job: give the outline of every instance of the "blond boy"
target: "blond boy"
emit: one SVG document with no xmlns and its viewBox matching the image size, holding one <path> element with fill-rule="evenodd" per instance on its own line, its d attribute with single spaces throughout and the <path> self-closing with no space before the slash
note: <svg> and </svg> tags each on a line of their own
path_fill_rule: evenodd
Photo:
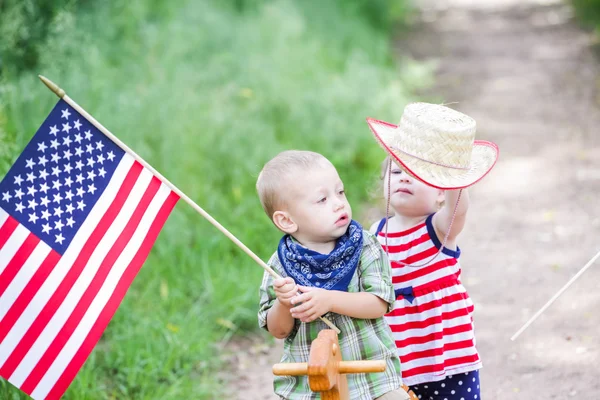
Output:
<svg viewBox="0 0 600 400">
<path fill-rule="evenodd" d="M 274 224 L 284 235 L 268 263 L 282 278 L 275 280 L 265 272 L 260 289 L 259 325 L 276 337 L 285 339 L 282 362 L 308 362 L 311 344 L 321 330 L 329 328 L 318 318 L 324 315 L 341 330 L 339 341 L 342 358 L 346 360 L 386 360 L 387 367 L 384 373 L 352 374 L 347 376 L 350 398 L 364 400 L 380 399 L 393 400 L 408 400 L 408 394 L 401 389 L 400 366 L 391 332 L 382 317 L 393 308 L 395 297 L 390 275 L 390 269 L 385 254 L 376 239 L 352 219 L 352 211 L 345 194 L 343 184 L 334 166 L 322 155 L 307 151 L 286 151 L 279 154 L 265 165 L 258 178 L 257 189 L 263 208 Z M 302 400 L 315 398 L 315 393 L 311 392 L 306 376 L 277 376 L 274 381 L 274 391 L 283 399 Z"/>
</svg>

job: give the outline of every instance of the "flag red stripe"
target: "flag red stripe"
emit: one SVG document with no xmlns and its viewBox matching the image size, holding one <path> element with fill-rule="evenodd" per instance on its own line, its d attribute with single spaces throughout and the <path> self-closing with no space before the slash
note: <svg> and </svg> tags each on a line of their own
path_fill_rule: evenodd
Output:
<svg viewBox="0 0 600 400">
<path fill-rule="evenodd" d="M 0 250 L 13 233 L 19 224 L 18 221 L 9 215 L 7 219 L 2 225 L 0 229 Z"/>
<path fill-rule="evenodd" d="M 35 367 L 21 386 L 21 389 L 27 393 L 34 390 L 37 385 L 50 367 L 73 333 L 80 323 L 91 304 L 100 290 L 112 268 L 125 247 L 130 240 L 149 205 L 161 185 L 159 178 L 153 177 L 144 194 L 123 230 L 105 257 L 92 281 L 65 323 Z"/>
<path fill-rule="evenodd" d="M 142 265 L 145 261 L 162 227 L 179 198 L 177 194 L 171 192 L 153 222 L 141 246 L 122 276 L 111 297 L 102 311 L 88 335 L 55 385 L 45 398 L 47 400 L 59 400 L 70 384 L 95 346 L 125 295 L 131 283 L 139 271 Z"/>
<path fill-rule="evenodd" d="M 29 234 L 8 264 L 4 270 L 0 275 L 0 298 L 1 296 L 25 263 L 40 241 L 33 233 L 29 233 Z"/>
<path fill-rule="evenodd" d="M 85 267 L 94 250 L 118 214 L 129 195 L 142 170 L 141 164 L 135 162 L 127 174 L 115 198 L 87 241 L 65 277 L 14 350 L 0 370 L 0 376 L 10 376 L 35 342 L 64 300 Z"/>
<path fill-rule="evenodd" d="M 60 259 L 60 254 L 53 250 L 52 249 L 33 276 L 13 304 L 2 320 L 0 320 L 0 342 L 2 342 L 31 301 Z"/>
</svg>

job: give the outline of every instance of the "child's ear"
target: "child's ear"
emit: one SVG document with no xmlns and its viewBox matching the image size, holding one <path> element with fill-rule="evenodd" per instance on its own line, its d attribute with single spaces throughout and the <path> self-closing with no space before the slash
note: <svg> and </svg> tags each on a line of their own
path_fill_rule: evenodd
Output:
<svg viewBox="0 0 600 400">
<path fill-rule="evenodd" d="M 441 209 L 443 207 L 445 200 L 445 191 L 440 189 L 441 190 L 438 190 L 437 204 L 439 205 L 439 209 Z"/>
<path fill-rule="evenodd" d="M 273 215 L 273 221 L 276 226 L 282 231 L 288 234 L 293 234 L 298 230 L 298 226 L 293 220 L 289 213 L 284 211 L 275 211 Z"/>
</svg>

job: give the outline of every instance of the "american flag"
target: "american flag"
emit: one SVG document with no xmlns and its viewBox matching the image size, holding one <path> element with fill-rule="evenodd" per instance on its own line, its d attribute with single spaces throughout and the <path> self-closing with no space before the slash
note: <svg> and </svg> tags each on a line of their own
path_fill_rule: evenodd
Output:
<svg viewBox="0 0 600 400">
<path fill-rule="evenodd" d="M 101 336 L 147 256 L 162 227 L 179 198 L 177 194 L 94 126 L 64 101 L 60 100 L 0 184 L 0 376 L 36 399 L 60 399 Z"/>
</svg>

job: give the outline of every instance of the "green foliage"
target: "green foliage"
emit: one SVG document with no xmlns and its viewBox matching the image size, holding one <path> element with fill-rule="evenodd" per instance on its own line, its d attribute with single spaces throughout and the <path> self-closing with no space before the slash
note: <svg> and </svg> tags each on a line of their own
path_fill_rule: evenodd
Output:
<svg viewBox="0 0 600 400">
<path fill-rule="evenodd" d="M 389 16 L 378 16 L 392 1 L 357 2 L 333 1 L 250 0 L 169 2 L 165 0 L 119 0 L 66 8 L 48 18 L 44 35 L 29 45 L 39 50 L 33 71 L 7 67 L 0 85 L 0 174 L 4 174 L 57 100 L 37 79 L 38 72 L 56 82 L 76 101 L 265 260 L 275 251 L 279 235 L 263 212 L 254 190 L 255 180 L 263 164 L 280 151 L 292 148 L 320 151 L 338 167 L 358 220 L 383 154 L 369 134 L 365 116 L 395 121 L 410 96 L 409 89 L 428 82 L 429 72 L 417 64 L 394 64 L 383 20 Z M 256 329 L 258 289 L 263 270 L 182 200 L 167 222 L 150 255 L 98 345 L 65 395 L 64 399 L 220 399 L 214 368 L 219 367 L 218 346 L 223 337 Z M 16 391 L 0 381 L 0 398 L 17 398 Z"/>
<path fill-rule="evenodd" d="M 322 12 L 324 8 L 334 7 L 340 17 L 358 19 L 362 25 L 366 22 L 370 27 L 387 33 L 394 23 L 403 21 L 407 15 L 412 9 L 407 1 L 387 0 L 363 0 L 341 1 L 304 0 L 297 2 L 297 6 L 317 17 L 322 14 L 325 17 L 332 15 L 326 12 Z M 245 13 L 258 10 L 263 6 L 273 2 L 273 0 L 225 0 L 220 3 L 228 6 L 239 12 Z"/>
<path fill-rule="evenodd" d="M 571 0 L 577 17 L 584 24 L 593 27 L 598 27 L 600 24 L 600 0 Z"/>
<path fill-rule="evenodd" d="M 76 0 L 6 0 L 0 2 L 0 38 L 0 72 L 5 68 L 29 69 L 36 66 L 39 58 L 39 50 L 38 46 L 48 34 L 48 30 L 54 20 L 64 12 L 68 12 L 74 8 Z"/>
</svg>

